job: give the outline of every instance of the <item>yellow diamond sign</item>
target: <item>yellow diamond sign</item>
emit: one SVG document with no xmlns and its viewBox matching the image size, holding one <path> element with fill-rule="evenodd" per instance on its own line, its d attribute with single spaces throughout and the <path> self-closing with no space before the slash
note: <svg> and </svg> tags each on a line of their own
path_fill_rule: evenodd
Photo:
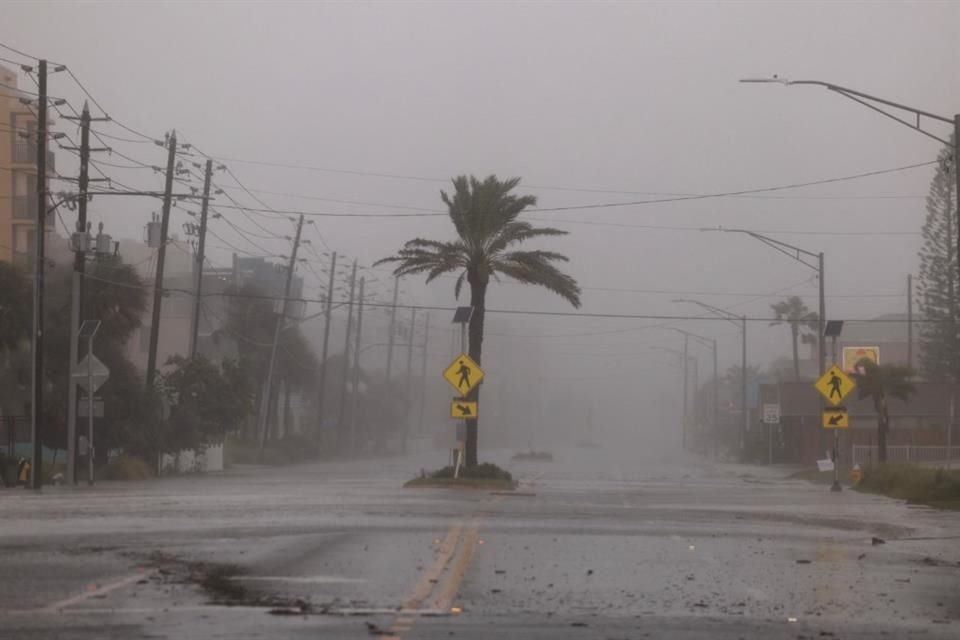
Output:
<svg viewBox="0 0 960 640">
<path fill-rule="evenodd" d="M 461 354 L 444 370 L 443 377 L 461 396 L 465 396 L 483 380 L 484 376 L 484 372 L 476 362 L 466 354 Z"/>
<path fill-rule="evenodd" d="M 840 404 L 848 394 L 852 392 L 856 386 L 854 380 L 839 368 L 835 365 L 832 365 L 814 384 L 815 387 L 828 402 L 835 406 Z"/>
</svg>

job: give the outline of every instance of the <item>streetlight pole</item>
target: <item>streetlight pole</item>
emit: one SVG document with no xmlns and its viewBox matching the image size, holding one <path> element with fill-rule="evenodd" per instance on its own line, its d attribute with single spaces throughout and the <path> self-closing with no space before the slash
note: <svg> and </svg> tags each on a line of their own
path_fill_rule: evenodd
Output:
<svg viewBox="0 0 960 640">
<path fill-rule="evenodd" d="M 956 114 L 951 118 L 922 110 L 835 84 L 817 80 L 797 80 L 793 81 L 775 76 L 768 78 L 741 78 L 740 83 L 795 85 L 813 85 L 823 87 L 830 91 L 856 102 L 921 134 L 938 141 L 954 149 L 953 163 L 955 174 L 956 202 L 960 204 L 960 152 L 960 114 Z M 921 126 L 921 117 L 944 123 L 954 125 L 954 139 L 953 143 L 925 130 Z M 880 105 L 912 115 L 915 119 L 914 123 L 885 110 Z M 958 253 L 960 253 L 960 207 L 957 211 L 957 235 L 956 242 Z"/>
<path fill-rule="evenodd" d="M 825 318 L 826 314 L 825 295 L 824 252 L 815 253 L 746 229 L 730 229 L 718 226 L 718 231 L 747 234 L 817 272 L 819 296 L 818 329 L 817 343 L 818 347 L 818 376 L 826 372 Z M 834 440 L 833 453 L 836 476 L 836 467 L 838 463 L 839 445 L 839 429 L 834 429 Z M 836 478 L 830 489 L 835 492 L 843 490 Z"/>
<path fill-rule="evenodd" d="M 729 321 L 740 329 L 742 336 L 741 363 L 741 405 L 743 416 L 739 437 L 739 445 L 741 461 L 745 454 L 745 441 L 746 433 L 749 429 L 749 412 L 747 406 L 747 387 L 748 383 L 747 376 L 747 317 L 737 315 L 723 309 L 693 299 L 675 299 L 671 302 L 680 303 L 689 303 L 697 305 L 717 316 Z"/>
<path fill-rule="evenodd" d="M 714 459 L 717 457 L 718 423 L 718 405 L 719 401 L 718 390 L 718 369 L 717 342 L 715 338 L 709 338 L 675 327 L 670 327 L 670 329 L 683 334 L 685 338 L 691 338 L 712 349 L 712 371 L 713 369 L 712 394 L 711 427 L 712 436 L 713 452 Z"/>
</svg>

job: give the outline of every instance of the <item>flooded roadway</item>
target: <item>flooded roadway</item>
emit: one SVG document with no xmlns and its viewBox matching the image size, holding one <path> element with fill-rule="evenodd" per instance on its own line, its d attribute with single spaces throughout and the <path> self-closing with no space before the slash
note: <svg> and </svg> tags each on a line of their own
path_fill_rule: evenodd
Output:
<svg viewBox="0 0 960 640">
<path fill-rule="evenodd" d="M 509 452 L 494 452 L 486 458 L 510 467 L 522 484 L 514 496 L 477 491 L 400 488 L 404 480 L 441 463 L 442 452 L 360 462 L 234 470 L 218 476 L 103 485 L 90 490 L 0 491 L 0 638 L 493 638 L 800 638 L 953 637 L 960 620 L 960 516 L 848 491 L 832 495 L 827 488 L 787 479 L 784 471 L 598 449 L 556 450 L 554 462 L 509 463 Z"/>
</svg>

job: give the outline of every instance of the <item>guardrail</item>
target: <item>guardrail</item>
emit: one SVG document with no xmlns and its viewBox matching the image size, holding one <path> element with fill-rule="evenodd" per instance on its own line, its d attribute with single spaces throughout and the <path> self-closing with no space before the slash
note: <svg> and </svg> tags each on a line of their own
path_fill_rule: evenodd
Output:
<svg viewBox="0 0 960 640">
<path fill-rule="evenodd" d="M 887 447 L 887 459 L 888 463 L 908 464 L 939 463 L 954 460 L 960 462 L 960 446 L 953 446 L 949 448 L 945 446 L 924 446 L 902 445 L 892 445 Z M 852 463 L 866 466 L 878 461 L 877 445 L 865 445 L 853 444 Z"/>
</svg>

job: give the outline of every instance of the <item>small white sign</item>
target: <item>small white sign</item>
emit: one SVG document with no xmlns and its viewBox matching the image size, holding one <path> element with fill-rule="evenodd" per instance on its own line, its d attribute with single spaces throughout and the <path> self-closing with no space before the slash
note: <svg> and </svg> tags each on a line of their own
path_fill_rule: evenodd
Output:
<svg viewBox="0 0 960 640">
<path fill-rule="evenodd" d="M 763 420 L 764 424 L 779 424 L 780 420 L 780 404 L 763 404 Z"/>
</svg>

